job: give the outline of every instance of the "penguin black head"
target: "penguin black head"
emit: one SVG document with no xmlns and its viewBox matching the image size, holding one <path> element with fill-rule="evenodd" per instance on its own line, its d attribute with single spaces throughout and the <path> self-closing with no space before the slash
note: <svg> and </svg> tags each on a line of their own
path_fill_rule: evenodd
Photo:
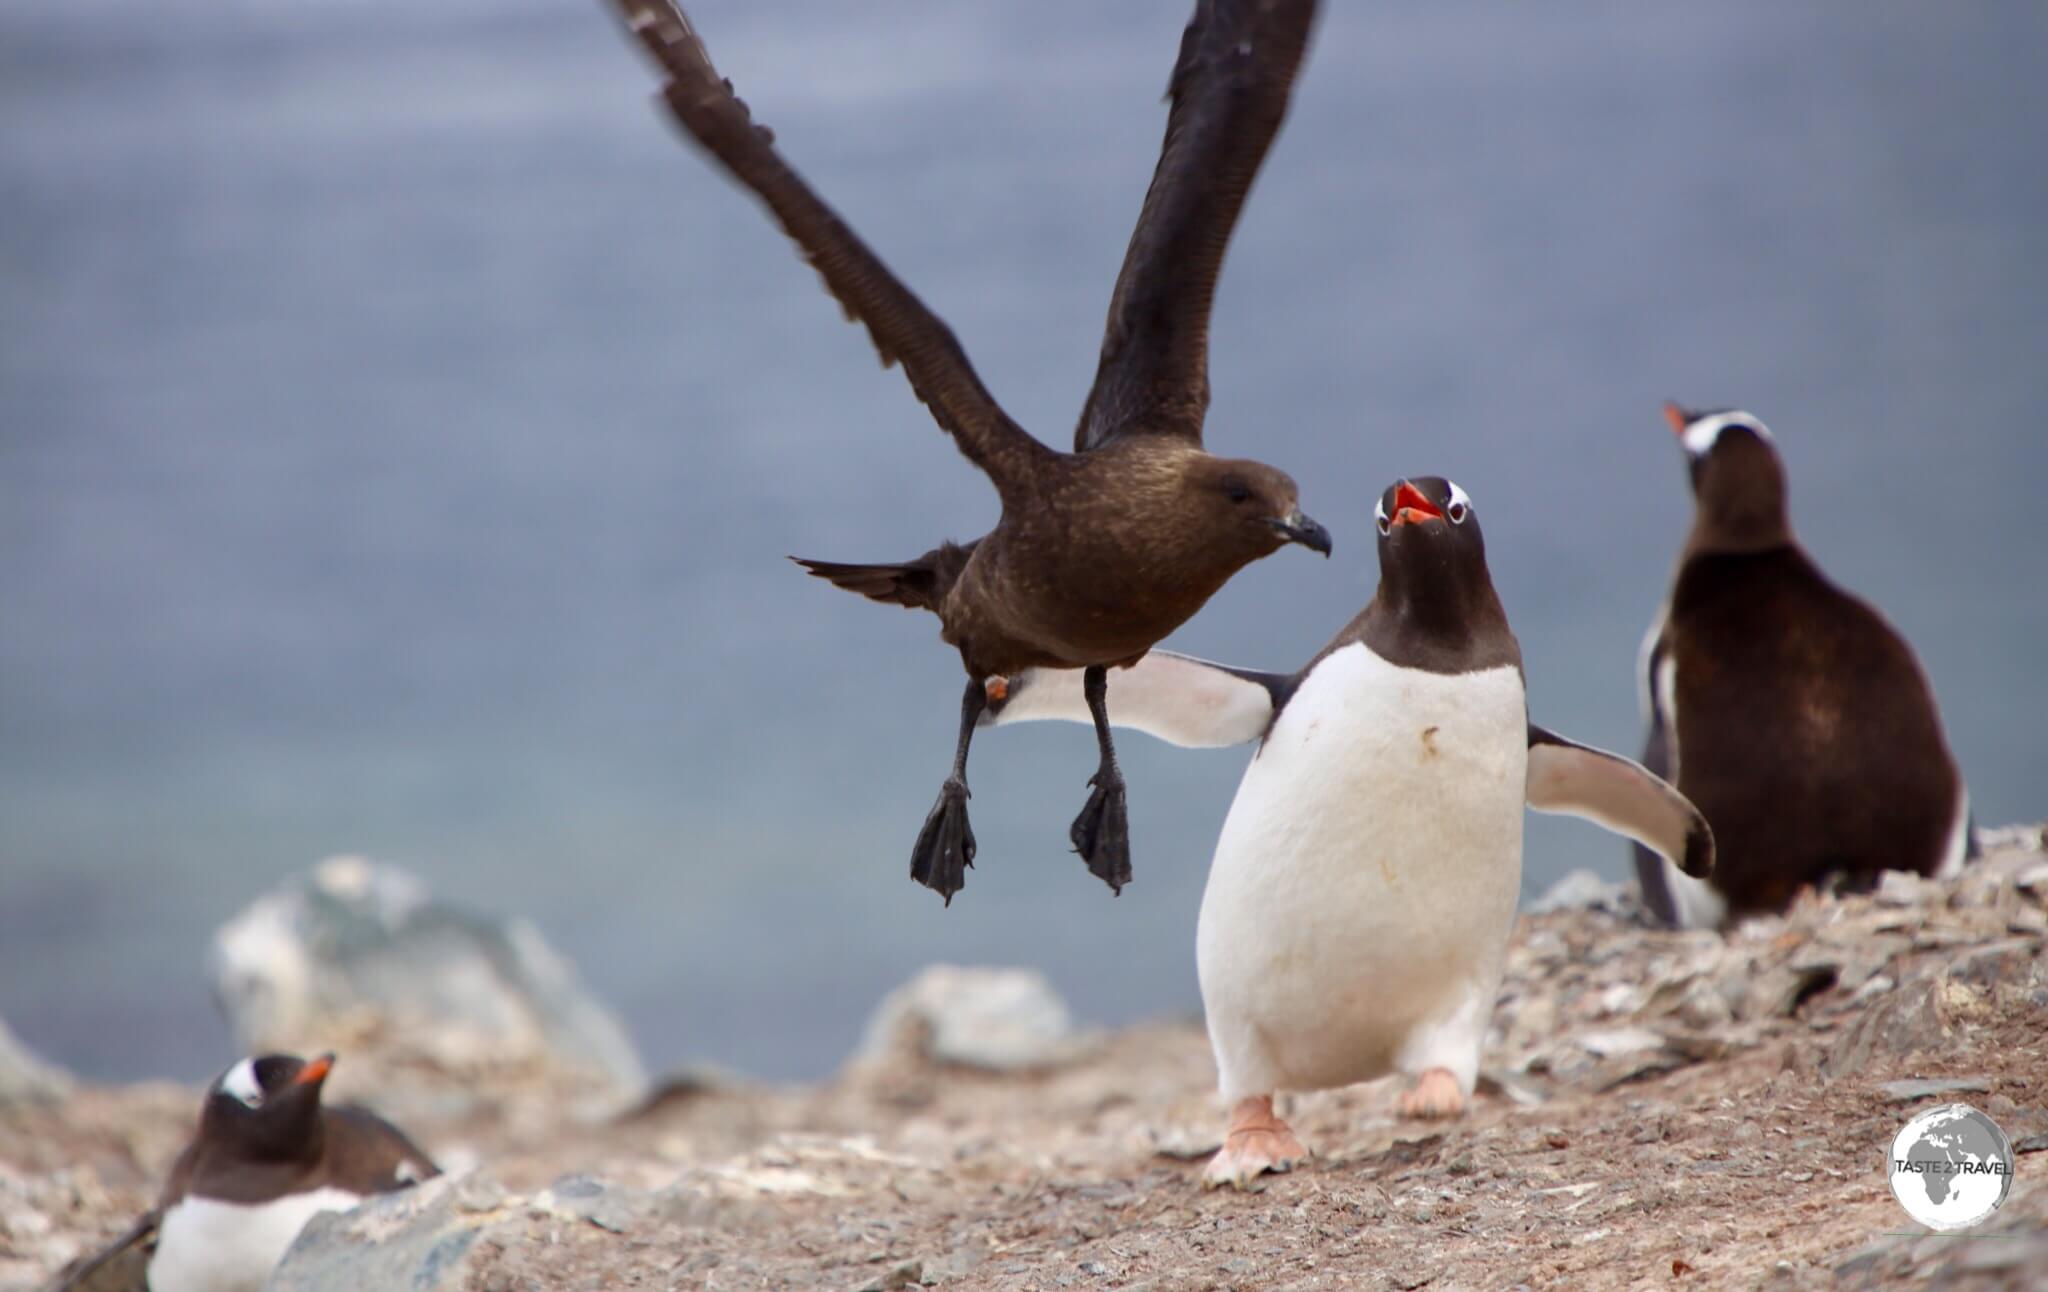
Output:
<svg viewBox="0 0 2048 1292">
<path fill-rule="evenodd" d="M 1463 627 L 1475 610 L 1498 604 L 1492 589 L 1478 517 L 1471 499 L 1458 485 L 1442 477 L 1420 476 L 1398 481 L 1383 493 L 1375 511 L 1381 574 L 1378 597 L 1392 609 L 1442 623 L 1444 627 Z"/>
<path fill-rule="evenodd" d="M 1667 402 L 1663 412 L 1687 457 L 1697 511 L 1691 547 L 1699 551 L 1735 552 L 1764 550 L 1790 541 L 1785 474 L 1770 431 L 1760 419 L 1742 410 L 1691 411 Z"/>
<path fill-rule="evenodd" d="M 201 1117 L 200 1138 L 235 1156 L 252 1160 L 282 1160 L 317 1156 L 321 1137 L 321 1089 L 335 1059 L 328 1053 L 308 1061 L 284 1053 L 243 1058 L 219 1077 L 209 1090 Z"/>
<path fill-rule="evenodd" d="M 1390 552 L 1435 552 L 1444 557 L 1455 551 L 1468 551 L 1477 556 L 1483 567 L 1483 542 L 1472 501 L 1456 483 L 1435 475 L 1399 480 L 1384 491 L 1374 513 L 1383 563 Z"/>
</svg>

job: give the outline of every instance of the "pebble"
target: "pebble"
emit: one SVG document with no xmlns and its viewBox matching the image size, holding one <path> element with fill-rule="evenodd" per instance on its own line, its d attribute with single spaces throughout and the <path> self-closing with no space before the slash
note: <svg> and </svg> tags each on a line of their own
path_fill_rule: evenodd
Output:
<svg viewBox="0 0 2048 1292">
<path fill-rule="evenodd" d="M 1991 1088 L 1983 1078 L 1960 1078 L 1956 1079 L 1918 1079 L 1898 1080 L 1881 1083 L 1876 1087 L 1890 1103 L 1909 1103 L 1939 1095 L 1988 1092 Z"/>
</svg>

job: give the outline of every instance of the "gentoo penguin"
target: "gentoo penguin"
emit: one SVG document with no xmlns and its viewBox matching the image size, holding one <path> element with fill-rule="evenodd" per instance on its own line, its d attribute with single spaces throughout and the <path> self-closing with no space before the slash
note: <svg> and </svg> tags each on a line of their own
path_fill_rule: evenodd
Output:
<svg viewBox="0 0 2048 1292">
<path fill-rule="evenodd" d="M 1802 886 L 1835 880 L 1866 887 L 1886 868 L 1945 876 L 1959 867 L 1971 851 L 1969 803 L 1963 779 L 1947 744 L 1930 685 L 1909 646 L 1873 607 L 1833 584 L 1796 541 L 1788 519 L 1786 474 L 1769 429 L 1747 411 L 1693 412 L 1668 404 L 1664 412 L 1687 458 L 1697 507 L 1666 601 L 1644 640 L 1638 674 L 1648 731 L 1643 762 L 1678 786 L 1704 812 L 1717 834 L 1720 862 L 1710 882 L 1695 881 L 1638 849 L 1635 859 L 1647 904 L 1668 924 L 1710 928 L 1742 915 L 1782 910 Z"/>
<path fill-rule="evenodd" d="M 363 1109 L 323 1106 L 320 1091 L 335 1059 L 330 1053 L 305 1062 L 294 1056 L 276 1054 L 241 1059 L 209 1086 L 195 1137 L 175 1161 L 158 1205 L 112 1246 L 59 1283 L 60 1289 L 102 1285 L 98 1273 L 146 1249 L 148 1292 L 257 1292 L 309 1219 L 319 1212 L 350 1209 L 371 1194 L 398 1189 L 439 1174 L 432 1160 L 395 1127 Z"/>
<path fill-rule="evenodd" d="M 1092 873 L 1118 892 L 1131 876 L 1126 792 L 1102 699 L 1107 668 L 1132 663 L 1200 609 L 1236 572 L 1292 543 L 1329 555 L 1330 535 L 1301 511 L 1294 480 L 1261 461 L 1217 457 L 1204 446 L 1209 318 L 1225 248 L 1255 176 L 1284 117 L 1318 7 L 1315 0 L 1198 0 L 1172 69 L 1165 139 L 1113 292 L 1096 377 L 1081 412 L 1072 452 L 1059 451 L 1017 425 L 984 386 L 954 335 L 805 183 L 716 70 L 675 0 L 615 0 L 624 18 L 669 79 L 663 96 L 677 124 L 770 209 L 850 317 L 865 323 L 885 364 L 900 361 L 917 397 L 999 493 L 1002 514 L 991 532 L 961 545 L 948 541 L 910 561 L 876 564 L 797 559 L 810 573 L 877 602 L 933 612 L 967 672 L 953 764 L 911 850 L 910 877 L 951 902 L 977 852 L 967 808 L 966 760 L 980 711 L 1006 675 L 1035 665 L 1087 669 L 1099 762 L 1068 838 Z"/>
<path fill-rule="evenodd" d="M 1521 884 L 1522 808 L 1580 815 L 1647 844 L 1695 875 L 1711 871 L 1714 841 L 1705 820 L 1676 790 L 1627 759 L 1575 744 L 1528 723 L 1520 650 L 1489 577 L 1476 507 L 1455 483 L 1431 476 L 1397 482 L 1376 509 L 1381 578 L 1371 603 L 1296 673 L 1262 674 L 1157 651 L 1112 681 L 1118 721 L 1187 747 L 1260 742 L 1222 826 L 1198 920 L 1199 983 L 1230 1125 L 1225 1144 L 1205 1171 L 1206 1183 L 1243 1185 L 1264 1170 L 1286 1170 L 1305 1151 L 1271 1105 L 1275 1091 L 1336 1087 L 1400 1071 L 1418 1079 L 1401 1101 L 1407 1116 L 1454 1116 L 1472 1090 Z M 1087 718 L 1074 673 L 1034 669 L 1014 678 L 992 721 Z"/>
</svg>

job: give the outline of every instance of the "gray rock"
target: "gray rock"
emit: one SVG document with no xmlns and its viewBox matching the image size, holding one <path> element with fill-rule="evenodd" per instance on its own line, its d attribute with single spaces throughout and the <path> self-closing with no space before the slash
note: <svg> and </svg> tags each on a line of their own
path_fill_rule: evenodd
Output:
<svg viewBox="0 0 2048 1292">
<path fill-rule="evenodd" d="M 1906 1079 L 1880 1083 L 1876 1088 L 1889 1103 L 1910 1103 L 1939 1095 L 1987 1092 L 1990 1088 L 1983 1078 L 1960 1078 L 1956 1079 Z"/>
<path fill-rule="evenodd" d="M 559 1178 L 533 1200 L 533 1209 L 541 1213 L 579 1219 L 614 1234 L 627 1234 L 642 1221 L 643 1200 L 629 1195 L 598 1178 L 583 1173 Z"/>
<path fill-rule="evenodd" d="M 411 1189 L 378 1196 L 349 1212 L 324 1214 L 309 1222 L 266 1285 L 268 1292 L 352 1292 L 391 1288 L 418 1292 L 484 1292 L 515 1289 L 699 1286 L 698 1278 L 675 1276 L 716 1266 L 721 1273 L 703 1286 L 764 1287 L 739 1258 L 752 1234 L 768 1244 L 801 1216 L 864 1197 L 867 1216 L 885 1197 L 893 1207 L 918 1194 L 953 1193 L 953 1183 L 939 1168 L 878 1150 L 867 1139 L 795 1134 L 775 1137 L 741 1156 L 686 1166 L 661 1188 L 642 1188 L 596 1174 L 563 1175 L 535 1193 L 517 1193 L 481 1176 L 442 1176 Z M 918 1260 L 884 1267 L 874 1274 L 887 1288 L 918 1286 Z M 948 1267 L 964 1271 L 984 1258 L 986 1252 L 969 1248 L 948 1256 Z M 738 1245 L 709 1250 L 698 1239 L 712 1233 Z"/>
<path fill-rule="evenodd" d="M 2004 851 L 2016 851 L 2024 853 L 2037 853 L 2048 851 L 2048 824 L 2032 823 L 1976 829 L 1975 837 L 1980 853 L 1989 854 Z M 2048 881 L 2048 874 L 2044 874 L 2043 879 Z"/>
<path fill-rule="evenodd" d="M 1754 979 L 1746 990 L 1739 1013 L 1742 1018 L 1765 1019 L 1790 1017 L 1807 998 L 1833 984 L 1838 971 L 1835 964 L 1822 960 L 1780 966 L 1765 972 Z"/>
<path fill-rule="evenodd" d="M 487 1201 L 467 1196 L 463 1181 L 445 1175 L 408 1190 L 376 1196 L 350 1211 L 323 1213 L 309 1221 L 265 1286 L 271 1292 L 350 1292 L 370 1288 L 404 1288 L 422 1292 L 467 1288 L 472 1278 L 471 1261 L 480 1235 L 501 1213 Z"/>
<path fill-rule="evenodd" d="M 1879 974 L 1869 978 L 1856 988 L 1851 998 L 1851 1004 L 1861 1005 L 1875 997 L 1881 996 L 1893 990 L 1897 985 L 1894 979 L 1887 975 Z"/>
<path fill-rule="evenodd" d="M 1927 889 L 1930 883 L 1915 872 L 1889 870 L 1882 872 L 1873 896 L 1880 906 L 1910 907 L 1928 904 Z"/>
<path fill-rule="evenodd" d="M 70 1092 L 73 1084 L 69 1074 L 39 1058 L 14 1035 L 4 1020 L 0 1020 L 0 1109 L 13 1104 L 32 1102 L 50 1102 L 62 1099 Z"/>
<path fill-rule="evenodd" d="M 1836 1285 L 1855 1288 L 2037 1289 L 2042 1286 L 2040 1271 L 2048 1267 L 2048 1233 L 2041 1229 L 2039 1215 L 2033 1208 L 2009 1204 L 1988 1221 L 1967 1231 L 1972 1242 L 1946 1242 L 1917 1231 L 1884 1236 L 1835 1266 Z"/>
<path fill-rule="evenodd" d="M 621 1103 L 645 1093 L 646 1073 L 619 1019 L 581 987 L 574 969 L 525 920 L 497 918 L 429 895 L 420 881 L 402 870 L 356 858 L 336 858 L 318 865 L 309 877 L 257 899 L 216 933 L 210 973 L 217 998 L 243 1051 L 345 1049 L 390 1043 L 448 1073 L 481 1070 L 572 1074 L 576 1082 Z"/>
<path fill-rule="evenodd" d="M 886 1273 L 860 1286 L 857 1292 L 904 1292 L 908 1289 L 922 1287 L 924 1270 L 922 1261 L 911 1261 L 894 1267 Z"/>
<path fill-rule="evenodd" d="M 1503 1069 L 1490 1068 L 1480 1070 L 1475 1079 L 1475 1089 L 1480 1093 L 1507 1100 L 1523 1107 L 1539 1106 L 1547 1101 L 1547 1096 L 1536 1086 Z"/>
<path fill-rule="evenodd" d="M 1688 984 L 1678 1002 L 1676 1012 L 1681 1021 L 1692 1028 L 1703 1029 L 1725 1025 L 1734 1020 L 1734 1007 L 1721 985 L 1700 978 Z"/>
<path fill-rule="evenodd" d="M 1156 1127 L 1150 1128 L 1148 1136 L 1153 1152 L 1159 1156 L 1181 1161 L 1200 1161 L 1213 1155 L 1222 1145 L 1222 1137 L 1209 1127 L 1195 1128 L 1183 1125 L 1173 1125 L 1163 1129 Z"/>
<path fill-rule="evenodd" d="M 1950 979 L 1981 989 L 2005 988 L 2020 991 L 2031 985 L 2039 975 L 2037 956 L 2041 946 L 2035 939 L 2019 938 L 1987 943 L 1960 953 L 1948 966 Z"/>
<path fill-rule="evenodd" d="M 1622 1028 L 1582 1033 L 1573 1038 L 1577 1044 L 1599 1058 L 1609 1058 L 1619 1055 L 1662 1048 L 1665 1042 L 1662 1034 L 1645 1028 Z"/>
<path fill-rule="evenodd" d="M 1587 1089 L 1599 1094 L 1619 1086 L 1686 1067 L 1690 1061 L 1685 1055 L 1668 1047 L 1649 1050 L 1635 1050 L 1621 1053 L 1595 1064 L 1581 1080 Z"/>
<path fill-rule="evenodd" d="M 1915 981 L 1874 1002 L 1847 1026 L 1831 1048 L 1826 1062 L 1829 1076 L 1844 1077 L 1863 1070 L 1877 1056 L 1906 1054 L 1939 1048 L 1950 1034 L 1938 980 L 1930 978 Z"/>
<path fill-rule="evenodd" d="M 1609 882 L 1590 869 L 1580 868 L 1569 872 L 1527 905 L 1526 910 L 1533 915 L 1565 910 L 1597 910 L 1620 916 L 1632 914 L 1640 904 L 1634 885 Z"/>
<path fill-rule="evenodd" d="M 1980 1244 L 1979 1249 L 1960 1252 L 1952 1258 L 1951 1267 L 1959 1273 L 2011 1272 L 2017 1277 L 2024 1277 L 2027 1270 L 2035 1271 L 2033 1278 L 2038 1279 L 2042 1270 L 2048 1268 L 2048 1234 L 2010 1234 L 2017 1241 Z"/>
<path fill-rule="evenodd" d="M 965 1278 L 988 1258 L 987 1248 L 976 1245 L 964 1245 L 948 1252 L 936 1259 L 925 1263 L 924 1275 L 927 1285 L 946 1286 L 955 1281 Z M 1128 1284 L 1124 1292 L 1133 1292 Z"/>
<path fill-rule="evenodd" d="M 888 994 L 874 1011 L 855 1059 L 856 1064 L 885 1063 L 911 1054 L 928 1060 L 1004 1072 L 1052 1066 L 1075 1055 L 1078 1044 L 1066 1006 L 1042 974 L 1030 969 L 934 965 Z"/>
</svg>

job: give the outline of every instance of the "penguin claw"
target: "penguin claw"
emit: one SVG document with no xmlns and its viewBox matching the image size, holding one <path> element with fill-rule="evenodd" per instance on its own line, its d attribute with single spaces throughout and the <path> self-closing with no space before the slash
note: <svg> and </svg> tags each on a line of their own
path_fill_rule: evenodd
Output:
<svg viewBox="0 0 2048 1292">
<path fill-rule="evenodd" d="M 1446 1068 L 1436 1067 L 1422 1072 L 1414 1086 L 1400 1095 L 1398 1106 L 1400 1116 L 1408 1119 L 1429 1120 L 1457 1117 L 1464 1112 L 1466 1101 L 1455 1076 Z"/>
<path fill-rule="evenodd" d="M 1306 1156 L 1305 1152 L 1298 1156 L 1275 1147 L 1255 1146 L 1221 1148 L 1205 1167 L 1201 1180 L 1202 1189 L 1209 1190 L 1226 1187 L 1246 1193 L 1263 1192 L 1264 1186 L 1259 1177 L 1265 1174 L 1284 1174 L 1293 1170 Z"/>
<path fill-rule="evenodd" d="M 1201 1180 L 1204 1190 L 1227 1186 L 1244 1192 L 1257 1192 L 1263 1187 L 1257 1182 L 1263 1173 L 1286 1173 L 1311 1157 L 1288 1124 L 1273 1112 L 1270 1095 L 1242 1100 L 1232 1110 L 1231 1125 L 1224 1144 L 1205 1167 Z"/>
<path fill-rule="evenodd" d="M 1090 779 L 1091 795 L 1070 828 L 1070 842 L 1087 864 L 1089 871 L 1111 887 L 1113 894 L 1120 895 L 1121 887 L 1132 880 L 1125 784 L 1120 774 L 1099 772 Z"/>
<path fill-rule="evenodd" d="M 912 851 L 910 874 L 914 881 L 939 893 L 948 907 L 952 896 L 964 887 L 964 869 L 972 866 L 977 847 L 969 821 L 966 802 L 969 795 L 965 782 L 950 777 L 942 787 L 939 797 L 928 814 Z"/>
</svg>

